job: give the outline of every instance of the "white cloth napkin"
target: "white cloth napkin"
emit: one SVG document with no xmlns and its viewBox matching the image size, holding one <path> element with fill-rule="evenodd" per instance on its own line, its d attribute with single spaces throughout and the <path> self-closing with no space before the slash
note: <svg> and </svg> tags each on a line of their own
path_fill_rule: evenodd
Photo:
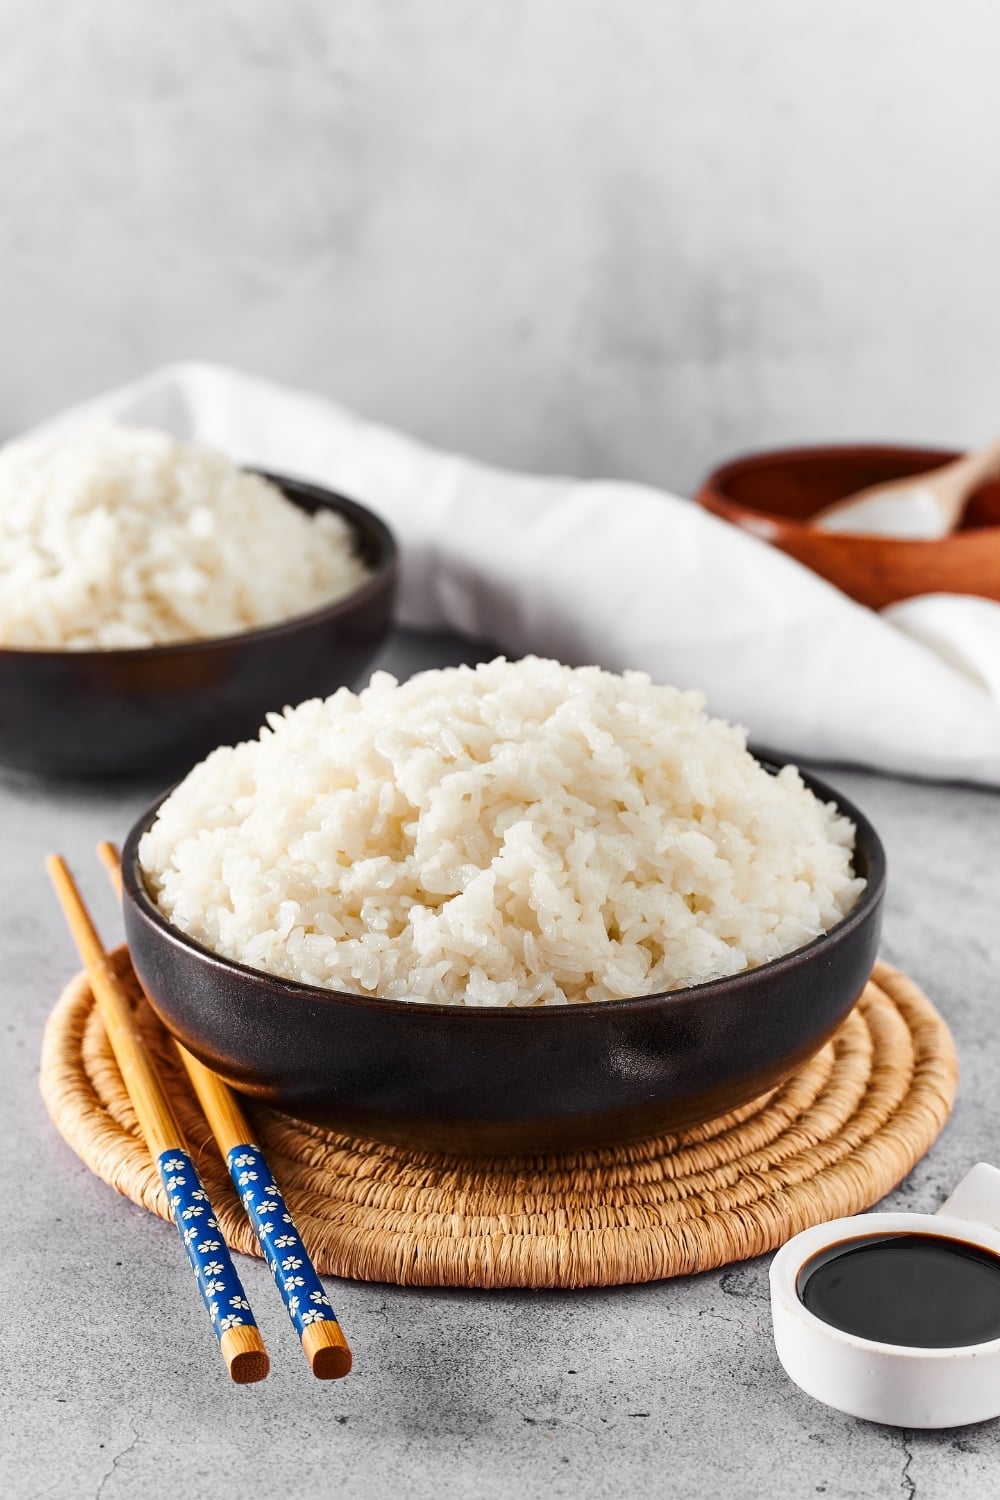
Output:
<svg viewBox="0 0 1000 1500">
<path fill-rule="evenodd" d="M 493 641 L 511 655 L 551 655 L 569 663 L 645 669 L 658 681 L 705 690 L 712 713 L 746 724 L 755 743 L 794 757 L 852 763 L 926 778 L 966 780 L 1000 787 L 1000 604 L 950 595 L 911 600 L 880 615 L 866 610 L 778 551 L 676 496 L 636 484 L 533 477 L 508 473 L 441 452 L 358 417 L 330 401 L 211 364 L 173 365 L 45 423 L 37 432 L 55 433 L 100 418 L 156 427 L 216 446 L 240 462 L 314 480 L 356 498 L 383 515 L 402 549 L 401 622 L 415 627 L 443 628 Z"/>
</svg>

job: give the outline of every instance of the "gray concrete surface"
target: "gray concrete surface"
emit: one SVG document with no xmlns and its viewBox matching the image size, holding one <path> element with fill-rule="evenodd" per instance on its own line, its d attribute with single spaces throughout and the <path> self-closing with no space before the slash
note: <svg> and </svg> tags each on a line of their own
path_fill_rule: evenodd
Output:
<svg viewBox="0 0 1000 1500">
<path fill-rule="evenodd" d="M 968 445 L 995 436 L 997 422 L 1000 100 L 995 82 L 1000 12 L 989 0 L 755 0 L 513 0 L 489 7 L 460 0 L 172 0 L 168 6 L 125 0 L 0 0 L 0 402 L 0 437 L 170 359 L 207 357 L 316 389 L 435 443 L 512 467 L 644 480 L 687 492 L 709 465 L 746 446 L 871 436 Z"/>
<path fill-rule="evenodd" d="M 2 1230 L 0 1289 L 0 1494 L 13 1500 L 190 1496 L 231 1500 L 258 1493 L 280 1500 L 472 1497 L 483 1500 L 637 1496 L 852 1500 L 856 1497 L 993 1497 L 1000 1483 L 1000 1424 L 930 1434 L 874 1427 L 827 1410 L 795 1389 L 779 1370 L 771 1343 L 766 1259 L 691 1278 L 636 1288 L 566 1294 L 482 1294 L 337 1283 L 333 1295 L 356 1352 L 356 1370 L 348 1380 L 326 1386 L 311 1380 L 263 1264 L 241 1260 L 241 1269 L 272 1353 L 273 1373 L 263 1385 L 237 1389 L 228 1384 L 173 1230 L 116 1196 L 75 1159 L 48 1121 L 37 1090 L 38 1048 L 47 1011 L 77 964 L 42 870 L 43 854 L 57 847 L 74 863 L 109 941 L 119 928 L 91 850 L 99 837 L 120 837 L 156 788 L 60 788 L 23 782 L 0 784 L 0 903 Z M 931 1211 L 972 1162 L 1000 1158 L 1000 923 L 1000 796 L 835 771 L 827 774 L 871 815 L 886 842 L 892 871 L 883 952 L 926 987 L 954 1028 L 963 1069 L 958 1108 L 938 1143 L 888 1201 Z M 468 644 L 399 636 L 388 649 L 388 664 L 403 675 L 418 665 L 476 657 Z"/>
</svg>

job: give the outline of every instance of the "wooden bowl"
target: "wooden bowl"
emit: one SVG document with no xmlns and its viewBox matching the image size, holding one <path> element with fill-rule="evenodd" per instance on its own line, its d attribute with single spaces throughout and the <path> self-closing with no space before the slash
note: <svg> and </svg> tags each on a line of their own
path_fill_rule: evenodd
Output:
<svg viewBox="0 0 1000 1500">
<path fill-rule="evenodd" d="M 39 775 L 94 778 L 183 771 L 220 743 L 232 743 L 257 733 L 267 713 L 355 682 L 383 644 L 392 622 L 398 570 L 396 542 L 381 520 L 362 505 L 310 484 L 268 473 L 289 500 L 310 513 L 325 507 L 343 515 L 371 572 L 359 587 L 328 605 L 263 628 L 227 636 L 131 649 L 0 649 L 0 766 Z"/>
<path fill-rule="evenodd" d="M 169 1031 L 229 1084 L 252 1098 L 332 1129 L 414 1148 L 468 1153 L 511 1154 L 582 1149 L 649 1136 L 713 1118 L 753 1099 L 791 1074 L 826 1041 L 854 1005 L 870 974 L 877 953 L 886 863 L 877 833 L 859 811 L 815 777 L 803 778 L 824 802 L 833 801 L 857 826 L 854 868 L 868 883 L 853 910 L 829 932 L 789 955 L 736 975 L 665 994 L 533 1009 L 453 1006 L 386 1000 L 311 986 L 263 973 L 209 951 L 168 922 L 147 891 L 137 856 L 139 841 L 158 813 L 158 802 L 135 823 L 123 851 L 124 917 L 133 965 L 157 1013 Z"/>
<path fill-rule="evenodd" d="M 871 485 L 933 470 L 959 455 L 949 450 L 873 445 L 841 445 L 770 451 L 734 459 L 713 470 L 704 481 L 696 499 L 703 507 L 771 543 L 861 603 L 875 609 L 915 595 L 942 592 L 978 595 L 1000 600 L 1000 481 L 983 487 L 969 501 L 960 529 L 943 539 L 914 541 L 816 530 L 807 523 L 823 507 Z"/>
</svg>

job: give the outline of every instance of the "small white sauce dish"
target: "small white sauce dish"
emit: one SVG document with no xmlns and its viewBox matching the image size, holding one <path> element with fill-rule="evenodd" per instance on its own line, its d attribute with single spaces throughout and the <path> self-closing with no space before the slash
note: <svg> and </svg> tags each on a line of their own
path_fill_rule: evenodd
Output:
<svg viewBox="0 0 1000 1500">
<path fill-rule="evenodd" d="M 776 1254 L 769 1269 L 774 1338 L 779 1359 L 789 1377 L 810 1396 L 848 1414 L 871 1421 L 909 1428 L 949 1428 L 1000 1417 L 1000 1338 L 953 1347 L 927 1347 L 877 1341 L 847 1331 L 813 1314 L 801 1299 L 802 1272 L 818 1256 L 847 1242 L 877 1236 L 915 1235 L 936 1237 L 1000 1256 L 1000 1170 L 982 1162 L 971 1169 L 937 1213 L 878 1212 L 837 1219 L 800 1232 Z"/>
</svg>

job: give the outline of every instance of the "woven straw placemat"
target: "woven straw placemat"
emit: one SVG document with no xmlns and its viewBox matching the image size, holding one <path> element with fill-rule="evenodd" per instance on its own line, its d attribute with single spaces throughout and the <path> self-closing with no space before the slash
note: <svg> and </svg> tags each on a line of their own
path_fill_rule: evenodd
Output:
<svg viewBox="0 0 1000 1500">
<path fill-rule="evenodd" d="M 957 1086 L 957 1064 L 949 1030 L 926 996 L 901 972 L 880 963 L 857 1005 L 831 1041 L 778 1090 L 706 1125 L 622 1147 L 552 1157 L 473 1159 L 414 1152 L 338 1135 L 262 1107 L 254 1111 L 258 1137 L 318 1269 L 337 1276 L 408 1284 L 497 1288 L 577 1287 L 642 1282 L 712 1268 L 770 1251 L 808 1225 L 868 1208 L 899 1182 L 935 1141 L 949 1114 Z M 41 1087 L 51 1117 L 68 1143 L 96 1174 L 139 1205 L 169 1219 L 167 1199 L 144 1144 L 84 975 L 71 981 L 49 1019 L 42 1052 Z M 169 1039 L 141 996 L 125 950 L 114 955 L 230 1246 L 250 1254 L 261 1253 Z"/>
</svg>

